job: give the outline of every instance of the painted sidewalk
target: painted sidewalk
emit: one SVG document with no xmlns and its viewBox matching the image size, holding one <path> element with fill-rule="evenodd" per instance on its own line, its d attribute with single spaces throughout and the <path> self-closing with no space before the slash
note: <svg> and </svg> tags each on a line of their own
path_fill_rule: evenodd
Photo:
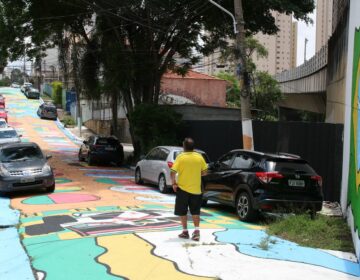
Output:
<svg viewBox="0 0 360 280">
<path fill-rule="evenodd" d="M 21 129 L 27 141 L 36 141 L 45 152 L 53 155 L 50 164 L 55 168 L 56 180 L 56 191 L 52 194 L 40 193 L 22 194 L 11 199 L 11 206 L 22 211 L 18 232 L 21 236 L 22 243 L 31 259 L 33 268 L 39 280 L 140 279 L 282 279 L 327 279 L 356 279 L 360 276 L 359 265 L 354 255 L 308 248 L 274 237 L 267 237 L 262 226 L 240 222 L 234 214 L 227 209 L 215 205 L 202 209 L 201 222 L 201 242 L 195 242 L 177 238 L 181 228 L 179 218 L 173 215 L 174 194 L 161 194 L 155 187 L 135 185 L 132 170 L 110 167 L 90 167 L 86 164 L 77 160 L 78 147 L 55 122 L 40 120 L 35 113 L 39 102 L 32 100 L 25 100 L 19 92 L 12 90 L 7 99 L 10 104 L 10 120 L 16 128 Z M 269 250 L 262 250 L 260 244 L 265 239 L 269 240 Z"/>
</svg>

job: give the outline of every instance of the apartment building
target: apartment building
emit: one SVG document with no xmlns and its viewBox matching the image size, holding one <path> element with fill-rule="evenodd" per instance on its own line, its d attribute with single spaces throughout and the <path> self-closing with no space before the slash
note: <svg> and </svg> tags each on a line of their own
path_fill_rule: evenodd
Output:
<svg viewBox="0 0 360 280">
<path fill-rule="evenodd" d="M 317 0 L 316 5 L 316 36 L 315 51 L 318 52 L 321 48 L 323 46 L 326 44 L 332 33 L 332 29 L 333 7 L 333 1 L 331 0 Z"/>
</svg>

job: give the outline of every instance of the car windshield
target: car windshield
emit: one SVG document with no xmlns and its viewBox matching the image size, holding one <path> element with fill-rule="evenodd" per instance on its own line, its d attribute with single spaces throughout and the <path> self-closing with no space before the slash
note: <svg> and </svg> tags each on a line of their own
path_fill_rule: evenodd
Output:
<svg viewBox="0 0 360 280">
<path fill-rule="evenodd" d="M 43 159 L 43 155 L 39 148 L 29 146 L 31 147 L 16 147 L 6 148 L 1 151 L 0 158 L 1 162 L 7 162 L 22 161 L 26 161 L 39 159 Z"/>
<path fill-rule="evenodd" d="M 299 161 L 278 160 L 267 160 L 265 164 L 266 166 L 267 171 L 277 171 L 281 173 L 296 173 L 311 174 L 315 174 L 316 172 L 304 161 L 299 160 Z"/>
<path fill-rule="evenodd" d="M 197 151 L 194 151 L 202 155 L 206 163 L 209 163 L 210 161 L 207 155 L 207 154 Z M 174 160 L 176 159 L 178 155 L 182 153 L 184 151 L 175 151 L 174 154 Z"/>
<path fill-rule="evenodd" d="M 56 113 L 56 108 L 54 107 L 45 107 L 44 109 L 48 112 Z"/>
<path fill-rule="evenodd" d="M 14 138 L 18 137 L 17 132 L 14 130 L 6 130 L 4 131 L 0 131 L 0 138 Z"/>
<path fill-rule="evenodd" d="M 118 145 L 118 140 L 117 140 L 113 138 L 98 138 L 96 141 L 96 145 L 109 145 L 114 146 Z"/>
</svg>

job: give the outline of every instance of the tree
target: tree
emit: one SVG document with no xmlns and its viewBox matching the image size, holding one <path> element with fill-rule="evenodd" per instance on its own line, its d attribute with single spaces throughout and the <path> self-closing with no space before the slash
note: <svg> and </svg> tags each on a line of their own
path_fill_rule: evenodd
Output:
<svg viewBox="0 0 360 280">
<path fill-rule="evenodd" d="M 11 82 L 15 82 L 19 84 L 23 84 L 24 80 L 24 73 L 20 72 L 22 71 L 18 69 L 13 69 L 11 72 Z"/>
<path fill-rule="evenodd" d="M 129 114 L 140 104 L 158 104 L 161 76 L 167 71 L 173 71 L 184 75 L 198 60 L 201 54 L 209 54 L 217 48 L 226 46 L 228 37 L 233 37 L 232 23 L 226 16 L 220 23 L 218 18 L 222 18 L 222 12 L 206 1 L 190 0 L 129 0 L 125 1 L 111 0 L 74 0 L 70 1 L 48 0 L 14 0 L 0 0 L 0 5 L 12 5 L 13 15 L 7 11 L 6 17 L 19 21 L 24 30 L 20 33 L 20 40 L 26 34 L 32 38 L 32 42 L 26 49 L 29 56 L 40 58 L 44 49 L 53 45 L 59 46 L 61 55 L 65 57 L 69 48 L 69 38 L 73 38 L 73 42 L 79 49 L 80 62 L 75 65 L 81 73 L 79 85 L 90 98 L 97 98 L 104 94 L 111 98 L 113 111 L 117 109 L 117 102 L 122 99 Z M 314 0 L 299 1 L 295 0 L 243 0 L 245 27 L 246 33 L 251 34 L 261 31 L 267 34 L 272 34 L 278 31 L 270 11 L 278 11 L 284 13 L 293 13 L 295 18 L 311 21 L 307 14 L 314 9 Z M 233 0 L 218 0 L 220 4 L 233 12 Z M 140 153 L 140 146 L 130 122 L 136 154 Z M 115 129 L 117 114 L 113 114 Z M 15 57 L 20 52 L 13 52 Z M 181 62 L 176 58 L 182 58 Z"/>
</svg>

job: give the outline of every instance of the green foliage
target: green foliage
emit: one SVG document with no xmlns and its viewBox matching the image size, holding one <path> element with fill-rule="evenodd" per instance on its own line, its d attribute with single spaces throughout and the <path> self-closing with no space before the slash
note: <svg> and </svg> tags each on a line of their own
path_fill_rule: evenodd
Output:
<svg viewBox="0 0 360 280">
<path fill-rule="evenodd" d="M 10 81 L 9 77 L 5 77 L 4 79 L 0 80 L 0 86 L 4 86 L 7 87 L 11 85 L 11 79 Z"/>
<path fill-rule="evenodd" d="M 74 119 L 70 116 L 66 115 L 66 117 L 65 115 L 61 121 L 62 121 L 62 123 L 66 126 L 64 127 L 74 126 L 76 124 Z"/>
<path fill-rule="evenodd" d="M 58 81 L 55 81 L 51 83 L 52 89 L 52 98 L 55 104 L 57 105 L 61 105 L 62 103 L 62 93 L 63 85 L 62 83 Z"/>
<path fill-rule="evenodd" d="M 254 74 L 255 79 L 253 93 L 251 97 L 251 103 L 253 108 L 259 110 L 257 118 L 264 120 L 276 120 L 278 113 L 278 108 L 277 104 L 282 98 L 282 94 L 278 82 L 270 75 L 266 72 L 258 71 Z"/>
<path fill-rule="evenodd" d="M 299 215 L 289 216 L 285 218 L 276 220 L 268 225 L 269 226 L 267 230 L 268 234 L 277 236 L 297 243 L 304 246 L 324 249 L 344 251 L 345 252 L 352 252 L 354 251 L 350 229 L 344 219 L 339 217 L 330 217 L 321 215 L 317 215 L 315 219 L 311 219 L 309 215 Z"/>
<path fill-rule="evenodd" d="M 239 108 L 240 106 L 240 89 L 239 80 L 232 74 L 230 74 L 225 72 L 221 72 L 216 76 L 219 78 L 227 81 L 228 82 L 226 88 L 226 99 L 227 105 L 228 107 Z"/>
<path fill-rule="evenodd" d="M 182 119 L 181 115 L 175 112 L 172 108 L 163 106 L 146 104 L 143 104 L 136 107 L 134 111 L 130 116 L 130 125 L 133 127 L 135 136 L 139 139 L 142 153 L 146 153 L 155 146 L 162 145 L 178 145 L 179 143 L 177 135 L 182 125 Z"/>
<path fill-rule="evenodd" d="M 19 84 L 23 84 L 24 80 L 24 73 L 20 72 L 22 71 L 18 69 L 13 69 L 11 72 L 11 82 L 15 82 Z"/>
</svg>

